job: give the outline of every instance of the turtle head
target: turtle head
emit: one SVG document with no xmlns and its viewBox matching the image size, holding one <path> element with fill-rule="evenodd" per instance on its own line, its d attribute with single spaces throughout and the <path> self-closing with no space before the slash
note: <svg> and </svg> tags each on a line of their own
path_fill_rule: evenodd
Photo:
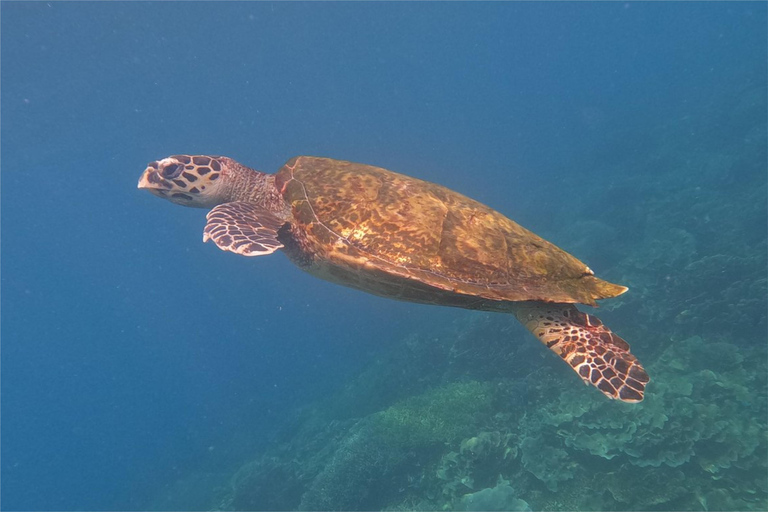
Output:
<svg viewBox="0 0 768 512">
<path fill-rule="evenodd" d="M 225 179 L 232 160 L 224 157 L 196 155 L 174 155 L 148 164 L 138 183 L 138 188 L 147 190 L 153 194 L 177 204 L 193 207 L 209 208 L 230 200 L 230 191 Z"/>
</svg>

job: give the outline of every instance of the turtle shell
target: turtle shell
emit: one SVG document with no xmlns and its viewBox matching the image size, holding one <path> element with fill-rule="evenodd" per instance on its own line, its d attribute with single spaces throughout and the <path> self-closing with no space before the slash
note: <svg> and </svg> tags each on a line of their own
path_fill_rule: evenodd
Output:
<svg viewBox="0 0 768 512">
<path fill-rule="evenodd" d="M 384 296 L 406 300 L 487 309 L 494 307 L 478 307 L 477 301 L 494 302 L 541 300 L 554 302 L 595 304 L 595 299 L 614 297 L 627 289 L 598 279 L 584 263 L 487 206 L 442 186 L 372 166 L 324 158 L 301 156 L 290 160 L 275 176 L 275 184 L 292 210 L 290 256 L 309 271 L 327 279 Z"/>
</svg>

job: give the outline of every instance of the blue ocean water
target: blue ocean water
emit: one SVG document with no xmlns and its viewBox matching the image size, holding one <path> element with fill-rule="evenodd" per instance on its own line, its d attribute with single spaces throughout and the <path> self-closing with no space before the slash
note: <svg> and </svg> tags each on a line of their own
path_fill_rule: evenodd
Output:
<svg viewBox="0 0 768 512">
<path fill-rule="evenodd" d="M 765 375 L 766 313 L 766 5 L 762 3 L 497 3 L 3 2 L 0 6 L 2 126 L 1 508 L 8 510 L 56 510 L 338 508 L 494 507 L 486 499 L 494 488 L 506 508 L 583 509 L 729 509 L 766 507 Z M 629 294 L 604 306 L 600 316 L 625 337 L 653 376 L 646 402 L 629 410 L 595 395 L 523 330 L 510 330 L 513 318 L 394 302 L 317 280 L 297 269 L 283 255 L 246 259 L 200 244 L 205 212 L 173 206 L 135 188 L 147 162 L 175 153 L 222 154 L 269 173 L 297 154 L 318 155 L 372 164 L 446 185 L 491 206 L 586 261 L 599 275 L 630 286 Z M 328 466 L 356 449 L 349 432 L 361 436 L 377 412 L 400 413 L 461 394 L 452 387 L 468 381 L 495 385 L 501 398 L 477 413 L 490 419 L 444 438 L 445 451 L 426 451 L 407 467 L 378 462 L 392 489 L 373 471 L 365 499 L 347 495 L 317 496 L 318 482 L 331 482 Z M 273 487 L 269 499 L 243 476 L 266 455 L 300 462 L 277 479 L 293 487 Z M 317 402 L 343 410 L 327 422 L 341 448 L 301 429 Z M 638 487 L 602 490 L 606 501 L 574 498 L 573 488 L 610 481 L 633 468 Z M 684 477 L 714 491 L 685 499 L 674 488 L 651 501 L 640 490 Z M 505 451 L 467 461 L 460 458 L 481 442 Z M 702 427 L 694 433 L 664 427 L 679 418 Z M 384 451 L 399 449 L 376 438 Z"/>
</svg>

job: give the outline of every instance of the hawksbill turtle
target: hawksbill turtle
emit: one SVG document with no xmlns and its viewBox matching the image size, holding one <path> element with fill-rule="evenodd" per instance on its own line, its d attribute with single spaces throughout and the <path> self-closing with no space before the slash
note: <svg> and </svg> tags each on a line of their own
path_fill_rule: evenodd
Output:
<svg viewBox="0 0 768 512">
<path fill-rule="evenodd" d="M 593 385 L 609 398 L 630 402 L 641 402 L 649 377 L 627 343 L 594 316 L 577 310 L 575 303 L 596 306 L 596 300 L 619 296 L 628 288 L 601 280 L 581 261 L 485 205 L 442 186 L 372 166 L 326 158 L 302 156 L 291 159 L 275 174 L 266 174 L 247 167 L 225 156 L 175 155 L 148 164 L 137 186 L 176 204 L 210 209 L 202 241 L 212 240 L 220 249 L 245 256 L 267 255 L 281 249 L 296 266 L 320 278 L 390 299 L 512 314 L 545 345 L 568 363 L 584 382 Z"/>
</svg>

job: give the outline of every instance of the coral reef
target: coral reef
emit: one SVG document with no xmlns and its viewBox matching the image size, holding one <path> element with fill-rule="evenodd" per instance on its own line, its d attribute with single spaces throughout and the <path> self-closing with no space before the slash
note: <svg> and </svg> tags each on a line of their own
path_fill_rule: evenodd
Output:
<svg viewBox="0 0 768 512">
<path fill-rule="evenodd" d="M 530 512 L 531 508 L 525 501 L 516 497 L 515 490 L 506 482 L 502 481 L 494 487 L 481 490 L 474 493 L 470 493 L 463 496 L 455 509 L 461 511 L 515 511 Z"/>
<path fill-rule="evenodd" d="M 301 510 L 354 509 L 380 509 L 398 495 L 392 492 L 410 484 L 409 477 L 418 473 L 419 466 L 440 455 L 443 445 L 455 442 L 470 433 L 491 411 L 492 389 L 486 384 L 470 381 L 451 384 L 408 399 L 363 419 L 352 428 L 332 457 L 309 487 L 300 504 Z"/>
<path fill-rule="evenodd" d="M 470 381 L 448 384 L 395 403 L 382 411 L 323 430 L 310 429 L 294 439 L 286 453 L 269 456 L 244 467 L 232 481 L 235 499 L 219 508 L 252 509 L 316 509 L 465 510 L 502 508 L 568 510 L 587 507 L 597 509 L 674 509 L 687 510 L 729 508 L 758 511 L 768 505 L 765 425 L 767 377 L 761 370 L 766 354 L 763 348 L 748 349 L 695 336 L 669 345 L 649 368 L 654 374 L 654 392 L 640 405 L 609 402 L 574 385 L 563 388 L 557 365 L 527 375 L 527 403 L 513 400 L 521 386 L 519 382 L 502 379 L 493 384 Z"/>
<path fill-rule="evenodd" d="M 521 445 L 523 466 L 551 490 L 575 477 L 577 472 L 594 471 L 608 476 L 603 479 L 594 478 L 590 486 L 596 492 L 608 491 L 613 499 L 604 506 L 612 508 L 644 508 L 662 504 L 669 509 L 697 509 L 704 494 L 717 491 L 744 509 L 758 509 L 765 504 L 766 485 L 764 477 L 768 472 L 765 456 L 767 445 L 765 435 L 766 399 L 766 376 L 758 371 L 766 355 L 764 350 L 755 348 L 748 361 L 736 346 L 723 343 L 708 343 L 698 336 L 670 345 L 657 362 L 649 366 L 655 376 L 654 392 L 638 407 L 602 401 L 568 390 L 523 419 L 521 431 L 529 434 Z M 590 461 L 572 467 L 570 472 L 562 470 L 564 461 Z"/>
</svg>

